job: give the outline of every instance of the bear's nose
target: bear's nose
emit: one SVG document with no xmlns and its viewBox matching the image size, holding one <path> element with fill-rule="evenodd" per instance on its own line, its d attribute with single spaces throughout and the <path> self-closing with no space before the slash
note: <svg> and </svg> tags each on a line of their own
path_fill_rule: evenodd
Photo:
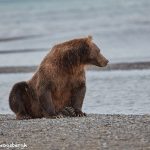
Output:
<svg viewBox="0 0 150 150">
<path fill-rule="evenodd" d="M 109 61 L 107 59 L 104 61 L 104 65 L 107 65 Z"/>
<path fill-rule="evenodd" d="M 109 62 L 109 60 L 106 60 L 106 64 L 110 63 Z"/>
<path fill-rule="evenodd" d="M 102 64 L 101 62 L 101 67 L 105 67 L 108 63 L 109 62 L 106 58 L 105 61 L 104 60 Z"/>
<path fill-rule="evenodd" d="M 106 60 L 104 64 L 105 67 L 109 62 L 106 58 Z"/>
</svg>

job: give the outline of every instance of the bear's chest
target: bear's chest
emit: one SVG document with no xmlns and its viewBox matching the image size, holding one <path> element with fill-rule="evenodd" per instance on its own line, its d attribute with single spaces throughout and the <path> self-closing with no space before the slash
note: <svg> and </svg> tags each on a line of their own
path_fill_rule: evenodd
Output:
<svg viewBox="0 0 150 150">
<path fill-rule="evenodd" d="M 70 83 L 69 81 L 65 83 L 61 82 L 59 83 L 61 84 L 57 84 L 57 86 L 52 90 L 51 94 L 52 96 L 52 100 L 55 107 L 56 111 L 58 111 L 67 106 L 71 104 L 71 95 L 72 91 L 71 93 L 73 86 L 72 88 L 71 81 Z"/>
<path fill-rule="evenodd" d="M 62 77 L 62 75 L 58 75 L 57 78 L 56 77 L 54 81 L 53 79 L 53 85 L 51 90 L 52 100 L 54 104 L 56 111 L 58 111 L 67 106 L 71 104 L 71 101 L 74 89 L 75 89 L 83 82 L 85 82 L 85 76 L 84 71 L 83 73 L 71 75 L 67 75 Z"/>
<path fill-rule="evenodd" d="M 66 83 L 61 82 L 59 85 L 57 84 L 53 92 L 55 96 L 55 97 L 59 98 L 66 97 L 68 95 L 69 96 L 73 87 L 72 87 L 70 82 L 66 82 Z"/>
</svg>

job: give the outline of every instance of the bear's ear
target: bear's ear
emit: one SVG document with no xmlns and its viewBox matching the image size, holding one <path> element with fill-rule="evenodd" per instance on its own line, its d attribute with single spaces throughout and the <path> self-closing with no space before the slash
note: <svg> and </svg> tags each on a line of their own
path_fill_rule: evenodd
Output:
<svg viewBox="0 0 150 150">
<path fill-rule="evenodd" d="M 87 38 L 87 41 L 90 42 L 92 41 L 92 36 L 90 34 Z"/>
<path fill-rule="evenodd" d="M 93 39 L 91 35 L 89 35 L 88 38 L 91 42 L 92 40 Z"/>
<path fill-rule="evenodd" d="M 89 35 L 87 38 L 85 38 L 87 44 L 90 45 L 91 45 L 92 41 L 92 36 Z"/>
</svg>

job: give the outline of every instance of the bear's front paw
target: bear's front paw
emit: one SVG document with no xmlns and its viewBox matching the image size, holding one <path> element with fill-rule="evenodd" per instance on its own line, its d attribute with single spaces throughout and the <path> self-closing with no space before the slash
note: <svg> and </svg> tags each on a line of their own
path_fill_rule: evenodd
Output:
<svg viewBox="0 0 150 150">
<path fill-rule="evenodd" d="M 49 118 L 56 119 L 64 118 L 63 114 L 59 113 L 59 114 L 52 116 Z"/>
<path fill-rule="evenodd" d="M 75 117 L 76 116 L 75 111 L 73 107 L 65 107 L 61 112 L 63 115 L 71 117 Z"/>
<path fill-rule="evenodd" d="M 61 114 L 59 114 L 54 117 L 59 118 L 64 118 L 63 114 L 59 113 Z"/>
<path fill-rule="evenodd" d="M 86 113 L 82 112 L 81 110 L 75 109 L 75 113 L 77 117 L 80 117 L 87 116 Z"/>
</svg>

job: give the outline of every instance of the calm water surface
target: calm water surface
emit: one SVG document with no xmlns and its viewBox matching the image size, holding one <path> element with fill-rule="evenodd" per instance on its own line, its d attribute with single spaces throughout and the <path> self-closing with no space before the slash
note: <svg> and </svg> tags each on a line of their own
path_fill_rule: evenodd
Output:
<svg viewBox="0 0 150 150">
<path fill-rule="evenodd" d="M 106 113 L 112 114 L 116 113 L 131 114 L 146 114 L 150 113 L 150 78 L 150 70 L 144 70 L 140 71 L 134 70 L 136 71 L 105 71 L 107 72 L 89 71 L 87 73 L 87 90 L 83 108 L 85 112 L 90 113 L 101 113 L 108 114 Z M 8 106 L 8 98 L 9 92 L 13 84 L 16 82 L 24 80 L 28 80 L 32 75 L 33 74 L 16 74 L 2 75 L 1 73 L 0 78 L 0 85 L 1 89 L 0 96 L 0 112 L 3 113 L 12 113 Z"/>
<path fill-rule="evenodd" d="M 73 1 L 67 0 L 57 0 L 59 1 L 51 0 L 24 0 L 0 0 L 0 50 L 7 50 L 31 48 L 51 48 L 54 44 L 77 37 L 81 37 L 91 35 L 94 37 L 94 40 L 102 50 L 106 57 L 108 57 L 111 62 L 122 61 L 126 62 L 129 61 L 141 61 L 150 60 L 150 17 L 149 13 L 150 7 L 150 0 L 125 0 L 127 1 L 119 0 L 105 0 L 107 1 L 99 0 L 77 0 Z M 0 66 L 19 65 L 26 65 L 39 64 L 41 60 L 46 53 L 37 52 L 33 54 L 29 53 L 24 55 L 23 54 L 11 55 L 0 55 Z M 8 39 L 10 38 L 14 38 L 14 40 L 5 42 L 1 39 Z M 24 37 L 19 40 L 15 39 L 17 37 Z"/>
</svg>

